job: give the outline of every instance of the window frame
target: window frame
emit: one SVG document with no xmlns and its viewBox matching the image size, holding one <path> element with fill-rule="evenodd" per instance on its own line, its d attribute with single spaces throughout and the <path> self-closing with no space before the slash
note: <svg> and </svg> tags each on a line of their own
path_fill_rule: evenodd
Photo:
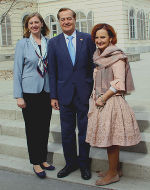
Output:
<svg viewBox="0 0 150 190">
<path fill-rule="evenodd" d="M 12 38 L 11 23 L 10 16 L 8 15 L 7 14 L 4 18 L 3 22 L 0 24 L 0 39 L 1 43 L 0 41 L 1 47 L 7 47 L 12 46 Z M 3 23 L 5 27 L 4 29 L 5 29 L 6 36 L 5 34 L 5 39 L 6 43 L 4 45 L 3 41 L 3 37 L 2 33 L 3 27 Z M 10 32 L 10 40 L 9 38 L 8 28 L 9 26 Z"/>
<path fill-rule="evenodd" d="M 130 8 L 128 13 L 128 17 L 129 31 L 129 39 L 132 40 L 136 40 L 137 39 L 136 24 L 137 24 L 136 22 L 136 18 L 135 14 L 136 16 L 134 8 Z M 131 15 L 131 10 L 133 13 L 132 17 Z"/>
</svg>

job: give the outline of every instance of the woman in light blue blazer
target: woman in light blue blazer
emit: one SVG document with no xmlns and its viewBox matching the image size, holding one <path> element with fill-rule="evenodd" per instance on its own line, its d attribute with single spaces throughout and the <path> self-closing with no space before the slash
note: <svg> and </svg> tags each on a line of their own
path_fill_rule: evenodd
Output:
<svg viewBox="0 0 150 190">
<path fill-rule="evenodd" d="M 46 176 L 44 169 L 50 170 L 54 170 L 56 168 L 53 166 L 48 164 L 46 160 L 47 158 L 47 149 L 49 132 L 49 128 L 52 110 L 50 103 L 50 97 L 49 93 L 50 91 L 49 86 L 49 82 L 47 70 L 47 38 L 44 37 L 49 34 L 49 30 L 40 14 L 38 13 L 33 13 L 26 18 L 24 29 L 24 38 L 19 41 L 16 46 L 15 52 L 14 71 L 14 98 L 16 98 L 18 107 L 22 108 L 23 118 L 24 116 L 25 125 L 27 140 L 28 151 L 29 153 L 30 163 L 33 164 L 33 170 L 39 178 L 45 178 Z"/>
</svg>

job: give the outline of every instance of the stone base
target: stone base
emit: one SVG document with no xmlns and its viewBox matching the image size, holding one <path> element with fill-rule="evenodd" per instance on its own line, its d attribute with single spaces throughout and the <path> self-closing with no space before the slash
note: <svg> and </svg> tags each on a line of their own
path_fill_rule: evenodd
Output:
<svg viewBox="0 0 150 190">
<path fill-rule="evenodd" d="M 14 54 L 0 54 L 0 62 L 5 61 L 10 61 L 14 60 Z"/>
<path fill-rule="evenodd" d="M 139 61 L 140 59 L 140 54 L 136 53 L 138 54 L 131 54 L 127 53 L 126 55 L 128 56 L 128 61 L 131 62 Z"/>
</svg>

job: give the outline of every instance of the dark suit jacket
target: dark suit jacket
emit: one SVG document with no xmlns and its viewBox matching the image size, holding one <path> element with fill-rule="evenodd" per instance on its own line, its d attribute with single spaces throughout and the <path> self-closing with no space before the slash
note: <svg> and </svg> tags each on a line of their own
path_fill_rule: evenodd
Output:
<svg viewBox="0 0 150 190">
<path fill-rule="evenodd" d="M 66 43 L 65 38 L 63 33 L 49 40 L 48 47 L 48 67 L 50 83 L 50 90 L 51 98 L 54 99 L 58 99 L 59 103 L 60 104 L 67 105 L 71 102 L 75 89 L 78 96 L 83 103 L 88 104 L 89 98 L 92 90 L 93 82 L 93 70 L 94 66 L 92 58 L 93 58 L 93 54 L 95 50 L 95 45 L 92 41 L 91 39 L 91 35 L 77 31 L 76 34 L 76 55 L 75 64 L 73 67 L 72 63 Z"/>
</svg>

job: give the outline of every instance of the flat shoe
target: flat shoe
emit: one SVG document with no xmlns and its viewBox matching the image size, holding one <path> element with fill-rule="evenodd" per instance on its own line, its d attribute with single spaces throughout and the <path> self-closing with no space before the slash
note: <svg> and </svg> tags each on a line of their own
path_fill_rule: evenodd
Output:
<svg viewBox="0 0 150 190">
<path fill-rule="evenodd" d="M 55 170 L 55 167 L 52 165 L 51 165 L 47 167 L 46 167 L 42 164 L 40 165 L 42 169 L 51 170 Z"/>
<path fill-rule="evenodd" d="M 33 166 L 33 170 L 34 172 L 39 178 L 43 179 L 47 176 L 46 175 L 45 171 L 40 172 L 36 172 Z"/>
<path fill-rule="evenodd" d="M 99 180 L 96 181 L 96 185 L 98 186 L 102 186 L 111 184 L 119 181 L 120 179 L 118 173 L 117 175 L 108 181 L 104 182 L 106 181 L 103 181 L 103 179 Z"/>
</svg>

